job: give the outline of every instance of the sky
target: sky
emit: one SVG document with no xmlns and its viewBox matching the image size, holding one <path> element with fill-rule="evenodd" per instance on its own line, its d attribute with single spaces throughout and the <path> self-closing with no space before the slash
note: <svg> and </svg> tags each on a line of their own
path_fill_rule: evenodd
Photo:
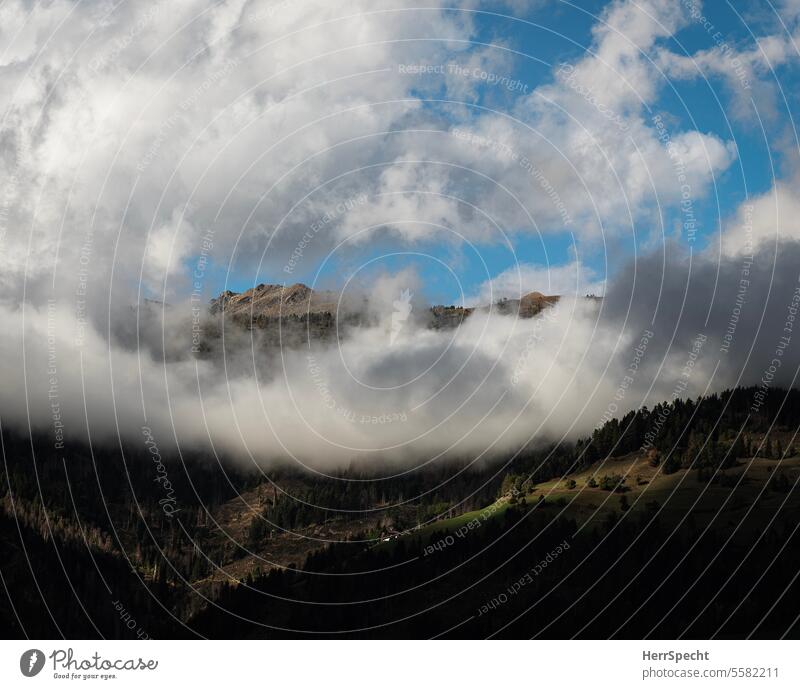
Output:
<svg viewBox="0 0 800 689">
<path fill-rule="evenodd" d="M 0 347 L 0 421 L 56 430 L 51 391 L 58 387 L 58 421 L 80 434 L 139 436 L 142 423 L 176 442 L 218 442 L 236 455 L 339 462 L 390 448 L 399 459 L 429 458 L 454 447 L 472 457 L 520 446 L 538 433 L 556 439 L 588 432 L 605 416 L 671 398 L 691 352 L 707 341 L 684 396 L 742 384 L 794 385 L 800 363 L 794 351 L 777 365 L 776 342 L 794 320 L 800 228 L 797 110 L 800 2 L 655 0 L 572 3 L 559 0 L 428 2 L 353 0 L 345 4 L 314 0 L 179 0 L 143 3 L 6 0 L 0 7 Z M 229 356 L 195 358 L 191 337 L 207 327 L 201 307 L 224 290 L 297 283 L 372 296 L 377 320 L 309 362 L 297 351 L 266 362 L 259 334 L 225 333 Z M 423 304 L 485 304 L 535 291 L 564 296 L 547 318 L 518 320 L 492 313 L 475 318 L 456 334 L 433 332 L 416 319 Z M 341 410 L 423 410 L 392 428 L 342 422 Z M 622 401 L 619 384 L 643 335 L 650 331 L 648 359 Z M 398 306 L 405 293 L 414 309 L 406 331 L 396 337 Z M 172 305 L 152 311 L 145 299 Z"/>
<path fill-rule="evenodd" d="M 3 250 L 5 298 L 14 301 L 27 277 L 27 298 L 47 297 L 36 281 L 73 285 L 88 241 L 94 287 L 128 299 L 178 300 L 197 290 L 209 299 L 225 289 L 239 291 L 259 284 L 304 282 L 340 290 L 344 283 L 366 285 L 378 274 L 409 266 L 420 274 L 430 302 L 459 303 L 535 290 L 552 293 L 603 293 L 605 281 L 626 261 L 668 239 L 696 251 L 720 251 L 726 226 L 736 223 L 742 205 L 791 185 L 796 177 L 797 35 L 800 10 L 796 1 L 729 3 L 634 1 L 571 3 L 562 1 L 429 3 L 424 9 L 407 2 L 353 2 L 345 8 L 310 1 L 199 3 L 13 2 L 0 8 L 0 78 L 3 84 L 2 163 L 5 178 Z"/>
</svg>

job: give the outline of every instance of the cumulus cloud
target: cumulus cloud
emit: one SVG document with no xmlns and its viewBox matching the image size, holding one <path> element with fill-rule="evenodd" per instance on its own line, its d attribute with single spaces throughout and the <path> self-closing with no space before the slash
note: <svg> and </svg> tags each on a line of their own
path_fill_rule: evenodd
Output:
<svg viewBox="0 0 800 689">
<path fill-rule="evenodd" d="M 420 107 L 409 95 L 394 67 L 410 53 L 427 63 L 452 50 L 449 40 L 470 38 L 470 18 L 427 9 L 424 21 L 401 4 L 376 12 L 366 3 L 351 5 L 345 13 L 326 3 L 236 2 L 211 6 L 199 1 L 178 7 L 56 2 L 28 14 L 22 1 L 5 4 L 6 62 L 2 69 L 4 170 L 19 179 L 8 223 L 19 229 L 4 248 L 7 282 L 71 270 L 86 230 L 94 231 L 93 275 L 99 291 L 107 291 L 108 268 L 114 255 L 126 257 L 117 268 L 122 277 L 171 272 L 161 249 L 170 243 L 196 254 L 203 233 L 215 231 L 216 260 L 224 265 L 231 259 L 246 264 L 265 248 L 276 224 L 315 185 L 384 156 L 383 134 Z M 314 194 L 272 244 L 293 246 L 305 218 L 318 218 L 349 191 L 364 187 L 364 179 L 355 174 L 338 188 Z M 187 284 L 171 281 L 169 289 L 180 292 Z M 155 233 L 158 252 L 147 238 Z"/>
<path fill-rule="evenodd" d="M 784 240 L 800 240 L 800 225 L 798 221 L 800 214 L 800 201 L 797 197 L 794 183 L 785 181 L 777 181 L 772 189 L 749 200 L 741 205 L 723 229 L 721 240 L 721 250 L 727 257 L 739 254 L 749 255 L 755 250 L 766 248 L 774 250 Z"/>
<path fill-rule="evenodd" d="M 4 116 L 1 133 L 3 172 L 18 180 L 8 212 L 9 228 L 3 247 L 4 284 L 19 293 L 22 282 L 56 277 L 71 292 L 82 246 L 92 233 L 91 286 L 101 299 L 110 292 L 112 267 L 116 290 L 137 289 L 140 274 L 170 300 L 187 295 L 193 284 L 180 266 L 201 251 L 202 239 L 213 233 L 213 262 L 236 272 L 279 271 L 309 228 L 327 216 L 335 216 L 306 248 L 304 267 L 308 270 L 342 240 L 373 241 L 387 230 L 404 240 L 500 241 L 502 232 L 559 231 L 567 224 L 586 237 L 617 232 L 645 210 L 657 187 L 666 200 L 677 199 L 669 155 L 642 114 L 660 87 L 647 53 L 685 21 L 673 2 L 615 2 L 598 23 L 590 52 L 565 71 L 558 66 L 549 84 L 524 90 L 506 87 L 516 59 L 502 47 L 473 46 L 475 15 L 432 6 L 422 11 L 398 0 L 378 10 L 361 1 L 343 11 L 328 3 L 239 1 L 210 6 L 200 0 L 173 6 L 56 2 L 31 8 L 17 0 L 3 5 L 4 58 L 0 70 Z M 687 171 L 698 195 L 733 160 L 736 150 L 713 135 L 675 131 L 673 139 L 686 149 Z M 508 113 L 473 107 L 477 92 L 490 90 L 506 97 Z M 410 73 L 406 66 L 449 66 L 463 66 L 468 76 Z M 449 100 L 466 99 L 464 106 L 422 101 L 441 87 Z M 341 215 L 332 209 L 362 193 L 369 201 Z M 603 116 L 583 89 L 591 84 L 612 116 Z M 491 143 L 482 146 L 453 135 L 455 125 Z"/>
<path fill-rule="evenodd" d="M 657 198 L 666 205 L 680 201 L 682 183 L 675 174 L 675 150 L 680 156 L 685 179 L 699 200 L 708 190 L 716 177 L 738 157 L 735 143 L 695 130 L 670 130 L 668 143 L 654 123 L 651 105 L 667 82 L 651 58 L 659 48 L 659 42 L 685 25 L 687 19 L 680 4 L 656 1 L 643 3 L 613 2 L 594 27 L 592 46 L 577 60 L 556 64 L 552 80 L 517 98 L 509 115 L 488 112 L 456 132 L 455 160 L 490 177 L 476 182 L 482 190 L 481 208 L 511 228 L 526 227 L 541 231 L 560 231 L 569 226 L 584 240 L 629 232 L 637 219 L 646 216 Z"/>
</svg>

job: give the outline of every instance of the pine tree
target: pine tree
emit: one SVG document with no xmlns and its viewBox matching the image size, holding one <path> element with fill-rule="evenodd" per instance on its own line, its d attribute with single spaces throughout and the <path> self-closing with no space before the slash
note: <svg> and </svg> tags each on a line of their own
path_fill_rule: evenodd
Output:
<svg viewBox="0 0 800 689">
<path fill-rule="evenodd" d="M 731 460 L 733 463 L 737 459 L 744 458 L 748 456 L 747 449 L 742 435 L 739 435 L 737 439 L 734 442 L 730 450 Z"/>
</svg>

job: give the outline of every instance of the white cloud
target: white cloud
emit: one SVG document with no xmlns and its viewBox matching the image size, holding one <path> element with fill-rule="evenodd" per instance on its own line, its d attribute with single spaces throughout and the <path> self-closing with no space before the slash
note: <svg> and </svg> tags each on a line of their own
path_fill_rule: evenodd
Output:
<svg viewBox="0 0 800 689">
<path fill-rule="evenodd" d="M 765 246 L 776 245 L 785 240 L 800 240 L 800 199 L 797 194 L 795 183 L 778 181 L 770 190 L 741 204 L 731 220 L 727 222 L 722 235 L 721 247 L 724 255 L 733 256 L 740 254 L 749 255 Z M 710 250 L 717 249 L 713 245 Z"/>
<path fill-rule="evenodd" d="M 489 304 L 503 298 L 517 299 L 526 294 L 537 291 L 547 295 L 560 295 L 564 297 L 582 297 L 587 294 L 603 295 L 605 283 L 595 271 L 577 261 L 566 264 L 547 266 L 536 264 L 522 264 L 508 269 L 482 284 L 479 288 L 477 294 L 467 300 L 467 304 L 482 305 Z"/>
</svg>

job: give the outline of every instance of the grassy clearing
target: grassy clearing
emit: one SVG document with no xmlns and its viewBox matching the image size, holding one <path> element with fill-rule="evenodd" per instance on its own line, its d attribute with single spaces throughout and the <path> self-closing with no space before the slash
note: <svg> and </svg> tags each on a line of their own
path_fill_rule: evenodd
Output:
<svg viewBox="0 0 800 689">
<path fill-rule="evenodd" d="M 796 518 L 800 509 L 800 492 L 790 489 L 800 475 L 800 457 L 793 457 L 779 461 L 768 459 L 742 459 L 734 466 L 718 473 L 714 481 L 699 481 L 697 469 L 682 469 L 667 475 L 660 466 L 653 467 L 645 456 L 637 454 L 606 460 L 576 474 L 535 485 L 533 492 L 525 495 L 527 506 L 533 505 L 543 496 L 545 502 L 542 513 L 552 519 L 558 515 L 575 520 L 579 526 L 605 519 L 611 511 L 622 514 L 623 502 L 627 504 L 626 512 L 633 514 L 658 511 L 660 520 L 676 524 L 689 517 L 698 525 L 714 524 L 715 528 L 732 529 L 739 525 L 748 530 L 765 528 L 777 514 L 776 522 Z M 420 539 L 424 545 L 434 532 L 454 532 L 474 519 L 480 520 L 501 518 L 510 506 L 509 497 L 503 497 L 489 507 L 432 523 L 412 532 L 411 537 Z M 612 485 L 617 484 L 617 476 L 623 481 L 617 491 L 600 488 L 601 484 Z"/>
</svg>

